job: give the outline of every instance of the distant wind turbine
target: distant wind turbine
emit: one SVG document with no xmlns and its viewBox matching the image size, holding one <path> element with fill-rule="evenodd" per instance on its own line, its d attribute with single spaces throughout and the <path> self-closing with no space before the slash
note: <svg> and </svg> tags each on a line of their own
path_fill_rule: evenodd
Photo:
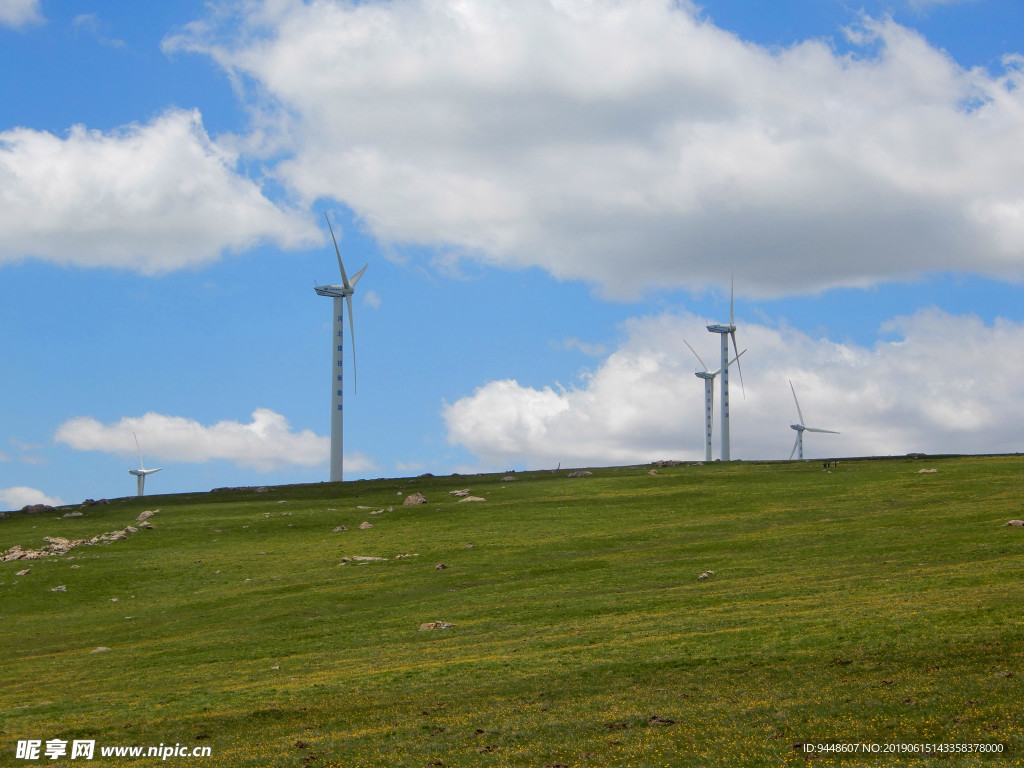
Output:
<svg viewBox="0 0 1024 768">
<path fill-rule="evenodd" d="M 141 498 L 144 494 L 145 476 L 162 470 L 162 468 L 146 469 L 144 466 L 137 437 L 133 431 L 133 436 L 136 442 L 140 465 L 139 469 L 129 470 L 129 474 L 137 476 L 137 496 Z"/>
<path fill-rule="evenodd" d="M 702 365 L 704 371 L 695 372 L 696 376 L 704 380 L 705 388 L 705 461 L 712 462 L 713 415 L 714 397 L 714 379 L 723 370 L 720 368 L 713 372 L 709 371 L 706 364 L 693 347 L 684 338 L 684 342 Z M 746 349 L 735 356 L 729 365 L 737 361 L 739 357 L 747 351 Z"/>
<path fill-rule="evenodd" d="M 799 423 L 790 425 L 792 429 L 796 430 L 797 434 L 795 442 L 789 458 L 792 460 L 794 453 L 798 454 L 798 460 L 803 460 L 803 434 L 805 431 L 810 432 L 840 434 L 835 431 L 805 426 L 799 402 L 795 393 L 791 379 L 789 382 L 795 401 L 799 419 Z"/>
<path fill-rule="evenodd" d="M 730 461 L 729 404 L 729 348 L 728 337 L 731 337 L 742 388 L 743 386 L 742 370 L 738 361 L 739 355 L 736 344 L 733 307 L 734 285 L 731 280 L 730 303 L 730 317 L 728 325 L 718 324 L 707 325 L 707 331 L 714 333 L 719 333 L 721 340 L 721 366 L 719 370 L 721 375 L 721 446 L 720 457 L 722 461 Z"/>
<path fill-rule="evenodd" d="M 333 229 L 325 211 L 325 215 L 333 240 L 342 281 L 341 285 L 329 285 L 315 286 L 315 292 L 319 295 L 333 298 L 332 387 L 331 436 L 330 482 L 340 482 L 343 478 L 343 345 L 344 305 L 346 301 L 352 339 L 353 357 L 353 380 L 356 384 L 356 371 L 352 298 L 355 286 L 365 272 L 368 264 L 355 274 L 350 282 L 344 268 Z"/>
</svg>

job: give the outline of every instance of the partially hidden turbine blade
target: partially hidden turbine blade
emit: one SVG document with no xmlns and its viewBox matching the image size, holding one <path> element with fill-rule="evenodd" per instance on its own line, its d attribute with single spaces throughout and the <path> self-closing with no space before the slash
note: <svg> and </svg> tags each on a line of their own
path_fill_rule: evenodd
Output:
<svg viewBox="0 0 1024 768">
<path fill-rule="evenodd" d="M 794 443 L 789 459 L 791 460 L 795 454 L 799 444 L 800 438 L 799 431 L 797 437 Z"/>
<path fill-rule="evenodd" d="M 710 397 L 709 402 L 710 410 L 710 414 L 709 423 L 713 434 L 714 424 L 714 383 L 712 382 Z"/>
<path fill-rule="evenodd" d="M 355 347 L 354 324 L 353 307 L 351 295 L 346 295 L 346 300 L 350 324 L 350 330 L 353 361 L 353 391 L 357 393 L 357 377 L 356 364 Z"/>
<path fill-rule="evenodd" d="M 744 385 L 741 366 L 739 362 L 740 353 L 738 351 L 735 334 L 735 329 L 729 333 L 730 335 L 736 355 L 734 359 L 737 365 L 737 368 L 741 383 L 741 391 L 745 400 L 745 387 Z M 731 326 L 731 319 L 730 324 Z"/>
</svg>

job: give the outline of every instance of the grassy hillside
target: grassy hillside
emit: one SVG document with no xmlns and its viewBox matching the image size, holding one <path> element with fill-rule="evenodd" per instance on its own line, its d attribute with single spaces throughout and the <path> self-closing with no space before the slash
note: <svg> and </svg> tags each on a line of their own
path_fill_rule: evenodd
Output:
<svg viewBox="0 0 1024 768">
<path fill-rule="evenodd" d="M 1024 763 L 1024 596 L 1024 529 L 1002 525 L 1024 515 L 1024 457 L 844 461 L 827 474 L 819 463 L 733 464 L 597 470 L 588 478 L 567 478 L 566 471 L 522 473 L 511 483 L 498 476 L 369 481 L 131 499 L 84 509 L 82 518 L 14 515 L 0 522 L 0 549 L 43 546 L 43 536 L 86 538 L 130 525 L 143 510 L 158 509 L 150 530 L 36 561 L 0 562 L 0 764 L 24 765 L 383 766 L 754 766 L 807 763 L 801 742 L 1003 743 L 1002 757 L 816 756 L 815 765 L 1018 765 Z M 210 746 L 211 757 L 16 760 L 18 739 L 95 739 L 98 745 Z M 462 503 L 447 492 L 465 488 L 487 501 Z M 429 499 L 422 507 L 401 505 L 414 490 Z M 421 632 L 421 623 L 444 621 L 454 626 Z"/>
</svg>

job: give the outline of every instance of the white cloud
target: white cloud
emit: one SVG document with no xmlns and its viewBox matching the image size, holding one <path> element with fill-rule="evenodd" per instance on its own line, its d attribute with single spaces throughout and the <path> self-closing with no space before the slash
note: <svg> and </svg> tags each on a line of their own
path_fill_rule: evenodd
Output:
<svg viewBox="0 0 1024 768">
<path fill-rule="evenodd" d="M 406 474 L 422 472 L 427 466 L 422 462 L 416 461 L 405 462 L 403 461 L 397 461 L 395 464 L 395 470 L 400 473 Z"/>
<path fill-rule="evenodd" d="M 977 318 L 929 310 L 892 320 L 880 331 L 900 336 L 896 341 L 879 341 L 871 348 L 817 339 L 792 329 L 739 323 L 738 343 L 751 349 L 742 359 L 745 399 L 734 371 L 730 389 L 732 458 L 786 459 L 793 447 L 796 410 L 787 381 L 795 383 L 807 425 L 841 431 L 841 435 L 805 435 L 805 456 L 897 455 L 912 452 L 1015 452 L 1024 450 L 1019 424 L 1024 423 L 1024 358 L 1006 353 L 1024 344 L 1024 325 L 1001 320 L 987 327 Z M 661 315 L 629 321 L 627 341 L 572 390 L 524 387 L 511 380 L 490 382 L 443 409 L 450 442 L 464 446 L 493 468 L 517 463 L 532 467 L 624 464 L 664 458 L 703 459 L 703 382 L 692 374 L 701 368 L 683 342 L 686 337 L 710 364 L 717 359 L 717 336 L 709 340 L 702 320 L 692 316 Z M 719 450 L 717 385 L 715 458 Z"/>
<path fill-rule="evenodd" d="M 266 472 L 280 467 L 325 465 L 329 457 L 329 438 L 318 436 L 309 430 L 294 432 L 285 417 L 269 409 L 259 408 L 254 411 L 248 424 L 225 420 L 207 427 L 192 419 L 149 412 L 141 417 L 126 417 L 113 424 L 106 425 L 91 417 L 76 417 L 60 425 L 54 439 L 77 450 L 99 451 L 132 458 L 137 455 L 133 432 L 138 436 L 145 462 L 151 465 L 158 462 L 200 463 L 218 459 L 230 461 L 239 466 Z M 364 456 L 353 456 L 356 464 L 368 462 Z M 352 466 L 352 471 L 360 471 L 360 467 Z"/>
<path fill-rule="evenodd" d="M 362 294 L 364 304 L 376 309 L 380 307 L 382 302 L 378 293 L 371 289 Z"/>
<path fill-rule="evenodd" d="M 378 470 L 378 466 L 373 459 L 361 452 L 344 453 L 344 468 L 346 473 L 353 473 L 357 474 L 370 472 Z"/>
<path fill-rule="evenodd" d="M 134 125 L 109 134 L 74 126 L 66 138 L 22 127 L 0 132 L 0 264 L 30 257 L 82 267 L 117 267 L 152 274 L 213 261 L 225 250 L 241 250 L 269 240 L 285 248 L 320 242 L 321 236 L 307 215 L 280 208 L 265 197 L 257 184 L 235 173 L 237 155 L 205 134 L 198 111 L 170 110 L 147 124 Z"/>
<path fill-rule="evenodd" d="M 99 17 L 94 14 L 79 14 L 72 20 L 72 26 L 75 30 L 83 32 L 92 36 L 96 41 L 102 45 L 114 48 L 122 48 L 126 47 L 126 43 L 122 40 L 107 36 L 106 31 L 106 24 L 100 21 Z"/>
<path fill-rule="evenodd" d="M 595 0 L 585 3 L 539 0 L 361 2 L 264 0 L 240 5 L 235 27 L 200 24 L 166 43 L 168 49 L 202 51 L 261 95 L 262 125 L 278 125 L 274 147 L 289 146 L 294 154 L 276 167 L 276 175 L 306 201 L 331 197 L 351 207 L 383 242 L 433 245 L 449 260 L 453 254 L 508 266 L 538 265 L 558 277 L 593 281 L 612 294 L 628 294 L 643 285 L 699 287 L 724 280 L 733 269 L 760 295 L 802 292 L 838 285 L 862 285 L 934 270 L 957 269 L 1000 276 L 1024 274 L 1024 155 L 1017 150 L 1024 127 L 1024 58 L 1007 57 L 1002 75 L 961 67 L 914 32 L 891 21 L 866 20 L 849 34 L 860 52 L 846 56 L 815 40 L 776 50 L 759 47 L 711 25 L 689 3 L 670 0 Z"/>
<path fill-rule="evenodd" d="M 39 0 L 0 0 L 0 25 L 18 28 L 29 24 L 42 22 L 43 18 L 40 12 Z"/>
<path fill-rule="evenodd" d="M 595 344 L 584 342 L 575 337 L 563 339 L 561 345 L 562 349 L 571 350 L 575 349 L 588 356 L 595 357 L 601 357 L 607 354 L 607 348 L 601 344 Z"/>
<path fill-rule="evenodd" d="M 15 486 L 15 487 L 0 489 L 0 510 L 19 510 L 27 505 L 38 504 L 46 504 L 52 506 L 61 506 L 65 503 L 57 497 L 51 497 L 39 490 L 25 486 Z"/>
</svg>

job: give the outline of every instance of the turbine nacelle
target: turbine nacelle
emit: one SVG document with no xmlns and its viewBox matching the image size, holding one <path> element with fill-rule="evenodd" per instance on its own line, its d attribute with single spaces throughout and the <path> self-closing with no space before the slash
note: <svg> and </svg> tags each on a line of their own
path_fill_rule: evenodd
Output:
<svg viewBox="0 0 1024 768">
<path fill-rule="evenodd" d="M 724 334 L 733 334 L 736 330 L 736 326 L 732 324 L 725 325 L 721 324 L 714 324 L 706 326 L 706 327 L 709 332 Z"/>
<path fill-rule="evenodd" d="M 341 285 L 325 285 L 323 286 L 315 286 L 314 289 L 317 295 L 335 298 L 345 298 L 354 295 L 354 288 Z"/>
</svg>

